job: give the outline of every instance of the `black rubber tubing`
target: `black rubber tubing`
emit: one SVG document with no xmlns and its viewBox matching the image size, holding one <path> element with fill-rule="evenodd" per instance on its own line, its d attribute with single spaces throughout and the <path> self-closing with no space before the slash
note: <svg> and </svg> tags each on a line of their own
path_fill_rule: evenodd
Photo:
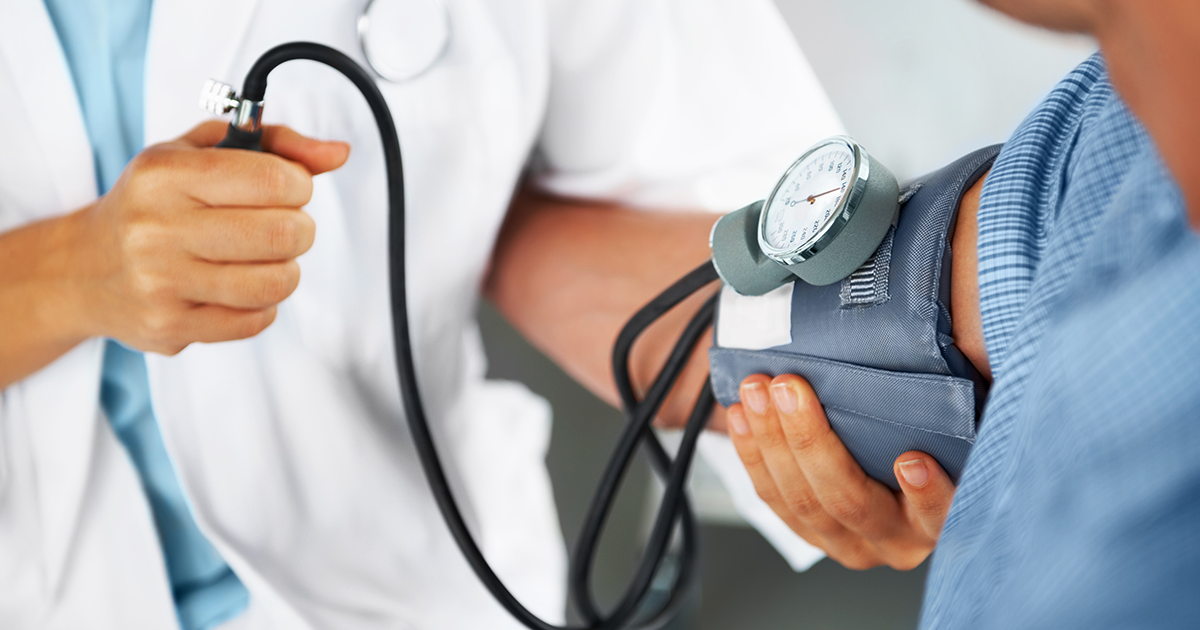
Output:
<svg viewBox="0 0 1200 630">
<path fill-rule="evenodd" d="M 692 350 L 713 320 L 715 298 L 707 301 L 694 316 L 679 338 L 660 373 L 642 401 L 637 401 L 630 377 L 629 360 L 634 342 L 654 322 L 685 299 L 717 278 L 715 268 L 708 261 L 685 276 L 637 312 L 622 329 L 614 345 L 613 358 L 614 377 L 626 416 L 626 427 L 598 486 L 577 541 L 569 576 L 573 604 L 587 622 L 595 623 L 601 618 L 591 597 L 590 569 L 599 545 L 599 538 L 623 477 L 640 441 L 644 440 L 652 464 L 660 475 L 669 481 L 672 461 L 648 426 L 690 358 Z M 665 495 L 646 549 L 658 551 L 654 543 L 660 535 L 669 534 L 673 522 L 680 521 L 683 549 L 677 587 L 687 583 L 695 553 L 695 522 L 685 494 L 677 503 Z M 636 607 L 638 600 L 630 596 L 651 580 L 662 556 L 656 553 L 646 553 L 625 596 L 611 615 L 625 616 L 628 607 Z M 701 397 L 691 415 L 700 417 L 694 421 L 704 425 L 714 403 Z"/>
<path fill-rule="evenodd" d="M 403 407 L 418 456 L 441 514 L 467 562 L 490 593 L 516 619 L 533 630 L 614 630 L 631 626 L 659 565 L 669 550 L 674 526 L 680 525 L 683 553 L 669 602 L 635 627 L 658 628 L 669 622 L 681 609 L 695 560 L 695 526 L 684 488 L 696 445 L 715 402 L 709 382 L 702 388 L 687 424 L 678 454 L 672 459 L 648 427 L 681 372 L 694 347 L 712 321 L 716 298 L 710 299 L 691 320 L 644 400 L 637 400 L 629 376 L 628 358 L 634 341 L 653 321 L 717 277 L 710 262 L 700 266 L 641 309 L 623 329 L 614 348 L 614 373 L 627 420 L 615 455 L 610 461 L 591 505 L 572 565 L 570 591 L 577 610 L 588 622 L 588 626 L 558 626 L 545 622 L 529 611 L 510 593 L 486 561 L 458 509 L 432 439 L 418 385 L 412 353 L 406 295 L 404 179 L 398 133 L 385 100 L 370 74 L 349 57 L 328 46 L 305 41 L 280 45 L 264 53 L 247 72 L 241 97 L 255 102 L 264 100 L 269 72 L 284 62 L 303 59 L 327 64 L 348 78 L 360 90 L 374 115 L 382 140 L 388 192 L 389 220 L 389 270 L 394 343 Z M 612 614 L 600 616 L 590 592 L 589 575 L 605 520 L 622 479 L 640 442 L 645 442 L 654 470 L 666 480 L 666 487 L 645 554 L 629 587 Z M 249 134 L 230 125 L 226 138 L 218 146 L 260 151 L 261 132 Z"/>
</svg>

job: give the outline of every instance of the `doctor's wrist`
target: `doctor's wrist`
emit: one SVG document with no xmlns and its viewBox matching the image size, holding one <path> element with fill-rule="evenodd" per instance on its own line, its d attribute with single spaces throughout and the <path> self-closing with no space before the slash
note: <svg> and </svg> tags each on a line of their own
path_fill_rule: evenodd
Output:
<svg viewBox="0 0 1200 630">
<path fill-rule="evenodd" d="M 71 214 L 29 224 L 0 235 L 0 321 L 5 322 L 6 334 L 0 337 L 0 388 L 4 388 L 38 371 L 92 335 L 75 272 L 76 225 Z"/>
<path fill-rule="evenodd" d="M 91 233 L 88 216 L 96 204 L 95 203 L 60 218 L 56 246 L 59 251 L 55 265 L 52 283 L 56 288 L 55 295 L 47 301 L 47 308 L 52 309 L 58 327 L 64 337 L 79 340 L 110 335 L 102 323 L 100 307 L 101 301 L 95 297 L 103 289 L 95 281 L 94 272 L 102 263 L 96 259 L 95 234 Z"/>
</svg>

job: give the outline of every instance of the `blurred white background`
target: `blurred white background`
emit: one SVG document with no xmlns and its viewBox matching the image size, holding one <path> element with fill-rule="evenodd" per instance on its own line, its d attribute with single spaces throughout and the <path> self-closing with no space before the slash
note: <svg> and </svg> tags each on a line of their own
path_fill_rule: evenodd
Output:
<svg viewBox="0 0 1200 630">
<path fill-rule="evenodd" d="M 1046 32 L 1017 24 L 968 0 L 775 0 L 779 8 L 824 85 L 850 133 L 903 180 L 935 168 L 971 150 L 1002 141 L 1064 74 L 1096 49 L 1089 39 Z M 910 628 L 916 626 L 925 569 L 901 573 L 884 568 L 854 573 L 826 560 L 804 573 L 794 574 L 759 536 L 733 519 L 721 490 L 702 467 L 696 472 L 696 503 L 709 522 L 703 529 L 702 576 L 699 594 L 688 615 L 673 627 L 702 629 L 757 628 Z M 593 488 L 619 432 L 620 416 L 574 383 L 515 334 L 489 306 L 480 313 L 494 378 L 521 380 L 552 402 L 556 418 L 549 462 L 565 537 L 572 542 Z M 645 467 L 639 467 L 627 478 L 624 496 L 613 515 L 595 576 L 600 592 L 615 598 L 632 568 L 644 529 L 646 510 L 655 493 Z"/>
<path fill-rule="evenodd" d="M 1022 25 L 969 0 L 775 0 L 851 134 L 902 179 L 928 172 L 974 149 L 1005 140 L 1020 121 L 1064 74 L 1097 48 L 1089 38 L 1052 33 Z"/>
</svg>

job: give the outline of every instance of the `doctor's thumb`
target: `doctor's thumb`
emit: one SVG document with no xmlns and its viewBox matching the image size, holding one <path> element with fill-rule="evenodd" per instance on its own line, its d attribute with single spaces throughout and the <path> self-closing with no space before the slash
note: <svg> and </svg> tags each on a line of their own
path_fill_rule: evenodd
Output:
<svg viewBox="0 0 1200 630">
<path fill-rule="evenodd" d="M 916 451 L 910 451 L 899 456 L 894 463 L 894 473 L 904 495 L 914 515 L 929 536 L 935 540 L 939 537 L 954 496 L 955 486 L 939 464 L 929 455 Z"/>
<path fill-rule="evenodd" d="M 304 165 L 313 176 L 318 174 L 334 170 L 343 165 L 349 157 L 350 144 L 339 141 L 324 141 L 307 137 L 285 126 L 265 125 L 263 129 L 262 146 L 265 151 Z"/>
</svg>

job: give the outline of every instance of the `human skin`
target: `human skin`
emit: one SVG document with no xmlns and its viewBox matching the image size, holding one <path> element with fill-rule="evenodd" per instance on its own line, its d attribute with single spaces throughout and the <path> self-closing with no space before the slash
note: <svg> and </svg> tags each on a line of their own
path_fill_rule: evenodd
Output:
<svg viewBox="0 0 1200 630">
<path fill-rule="evenodd" d="M 265 128 L 263 153 L 211 148 L 224 136 L 226 124 L 214 121 L 200 125 L 176 141 L 150 147 L 137 155 L 108 193 L 85 208 L 0 234 L 0 321 L 5 322 L 5 334 L 0 337 L 0 390 L 36 372 L 87 338 L 111 337 L 140 350 L 173 355 L 191 343 L 242 339 L 259 333 L 275 319 L 276 305 L 294 291 L 301 275 L 295 258 L 308 250 L 314 239 L 314 221 L 299 209 L 311 198 L 313 175 L 340 167 L 348 156 L 348 144 L 311 140 L 283 127 Z"/>
</svg>

